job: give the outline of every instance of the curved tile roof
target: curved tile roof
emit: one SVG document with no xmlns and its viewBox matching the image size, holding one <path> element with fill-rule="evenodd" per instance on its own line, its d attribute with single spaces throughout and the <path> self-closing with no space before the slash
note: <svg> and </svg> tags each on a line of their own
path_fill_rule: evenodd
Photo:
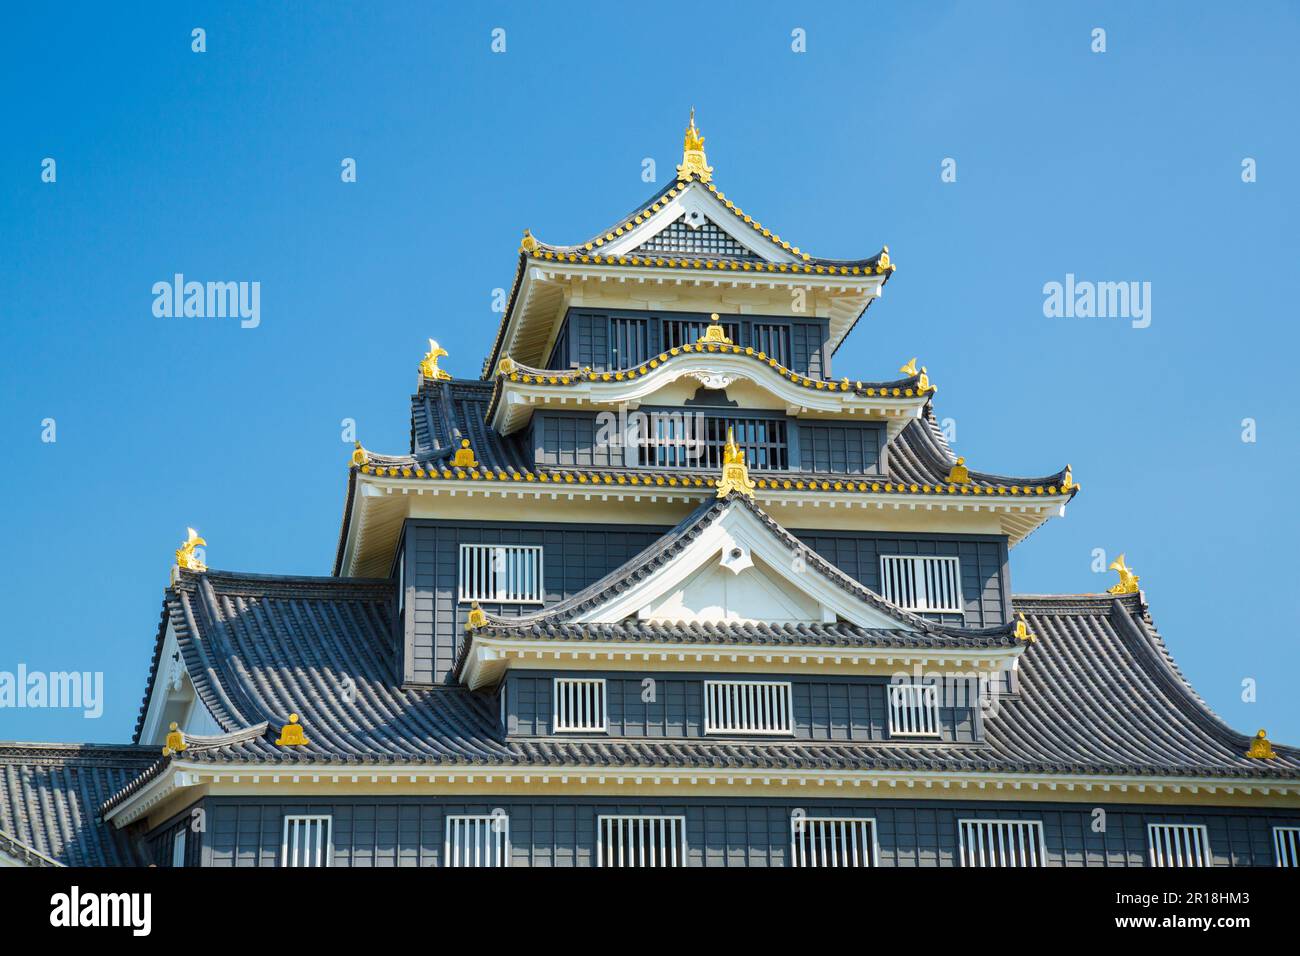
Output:
<svg viewBox="0 0 1300 956">
<path fill-rule="evenodd" d="M 999 715 L 986 721 L 986 739 L 980 744 L 923 745 L 890 743 L 740 742 L 683 740 L 505 739 L 498 727 L 495 698 L 458 687 L 400 687 L 395 680 L 396 663 L 388 621 L 393 597 L 390 584 L 321 578 L 273 578 L 220 572 L 182 573 L 167 602 L 189 662 L 201 638 L 211 685 L 204 699 L 231 700 L 271 724 L 265 734 L 198 742 L 182 758 L 196 762 L 536 766 L 855 769 L 1159 775 L 1299 779 L 1300 751 L 1276 744 L 1278 760 L 1245 759 L 1249 738 L 1226 726 L 1208 710 L 1177 672 L 1138 595 L 1028 596 L 1014 599 L 1038 639 L 1019 658 L 1017 692 L 999 701 Z M 272 741 L 290 712 L 299 713 L 310 745 L 278 748 Z"/>
<path fill-rule="evenodd" d="M 141 865 L 144 861 L 125 833 L 101 821 L 98 808 L 115 793 L 123 789 L 159 758 L 156 749 L 131 746 L 52 744 L 0 743 L 0 851 L 9 843 L 12 853 L 22 859 L 24 849 L 67 866 L 110 866 Z M 46 865 L 38 858 L 28 860 L 34 865 Z"/>
</svg>

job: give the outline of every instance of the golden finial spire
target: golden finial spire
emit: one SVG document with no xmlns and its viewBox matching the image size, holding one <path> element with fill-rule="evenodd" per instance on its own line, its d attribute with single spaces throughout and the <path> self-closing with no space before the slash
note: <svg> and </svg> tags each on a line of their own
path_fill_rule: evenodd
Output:
<svg viewBox="0 0 1300 956">
<path fill-rule="evenodd" d="M 705 328 L 705 332 L 697 341 L 697 345 L 729 345 L 733 344 L 731 339 L 726 336 L 724 328 L 720 322 L 720 317 L 718 313 L 711 313 L 710 324 Z"/>
<path fill-rule="evenodd" d="M 1107 593 L 1118 595 L 1136 593 L 1140 590 L 1138 584 L 1140 578 L 1125 564 L 1125 555 L 1121 554 L 1117 559 L 1110 564 L 1108 569 L 1116 571 L 1120 577 L 1119 583 L 1108 589 Z"/>
<path fill-rule="evenodd" d="M 733 429 L 729 427 L 727 444 L 724 448 L 723 466 L 716 497 L 722 499 L 733 491 L 753 498 L 755 485 L 749 476 L 744 452 L 735 442 Z"/>
<path fill-rule="evenodd" d="M 439 346 L 436 340 L 429 338 L 429 350 L 420 363 L 419 369 L 423 377 L 438 380 L 450 380 L 452 376 L 438 367 L 438 359 L 447 356 L 448 352 Z"/>
<path fill-rule="evenodd" d="M 708 165 L 704 149 L 704 138 L 695 126 L 695 112 L 692 106 L 690 117 L 690 122 L 685 132 L 682 164 L 677 167 L 678 181 L 689 181 L 693 174 L 702 182 L 710 182 L 713 169 Z"/>
<path fill-rule="evenodd" d="M 1251 745 L 1245 756 L 1254 759 L 1275 759 L 1277 756 L 1273 749 L 1271 742 L 1268 740 L 1264 729 L 1260 729 L 1252 740 Z"/>
<path fill-rule="evenodd" d="M 202 572 L 207 570 L 207 566 L 195 553 L 197 547 L 205 547 L 207 543 L 193 528 L 187 528 L 187 538 L 180 548 L 175 551 L 176 564 L 180 569 Z"/>
</svg>

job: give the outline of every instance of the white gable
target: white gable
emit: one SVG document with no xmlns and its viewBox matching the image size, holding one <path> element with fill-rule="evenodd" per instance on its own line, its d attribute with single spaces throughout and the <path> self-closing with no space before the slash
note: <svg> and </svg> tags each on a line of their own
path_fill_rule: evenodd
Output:
<svg viewBox="0 0 1300 956">
<path fill-rule="evenodd" d="M 631 617 L 667 623 L 734 622 L 827 623 L 842 619 L 867 628 L 913 629 L 868 601 L 859 598 L 811 566 L 804 554 L 792 551 L 778 535 L 738 500 L 734 502 L 673 559 L 646 578 L 578 617 L 580 623 L 616 623 Z"/>
<path fill-rule="evenodd" d="M 652 601 L 641 610 L 639 617 L 654 622 L 750 623 L 784 624 L 788 623 L 833 622 L 835 616 L 825 606 L 809 595 L 793 587 L 778 574 L 765 569 L 760 563 L 735 573 L 718 561 L 703 566 L 677 587 Z"/>
<path fill-rule="evenodd" d="M 652 240 L 662 243 L 671 240 L 668 231 L 681 232 L 683 236 L 713 234 L 716 240 L 741 247 L 747 253 L 767 262 L 792 263 L 797 260 L 795 255 L 768 240 L 728 209 L 707 187 L 693 180 L 670 199 L 661 200 L 661 207 L 650 218 L 603 247 L 606 254 L 619 255 L 631 253 Z M 680 250 L 689 255 L 708 257 L 710 253 L 692 250 Z"/>
</svg>

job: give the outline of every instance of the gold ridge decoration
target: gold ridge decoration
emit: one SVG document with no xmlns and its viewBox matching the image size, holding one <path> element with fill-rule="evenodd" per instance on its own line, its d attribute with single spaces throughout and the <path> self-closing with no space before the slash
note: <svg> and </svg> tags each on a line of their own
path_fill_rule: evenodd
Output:
<svg viewBox="0 0 1300 956">
<path fill-rule="evenodd" d="M 460 448 L 456 450 L 452 462 L 452 467 L 472 468 L 477 467 L 478 463 L 471 447 L 468 439 L 462 439 Z"/>
<path fill-rule="evenodd" d="M 1119 574 L 1120 578 L 1119 582 L 1107 590 L 1107 593 L 1118 595 L 1137 593 L 1139 589 L 1139 577 L 1125 564 L 1125 555 L 1123 553 L 1109 565 L 1108 569 L 1115 571 Z"/>
<path fill-rule="evenodd" d="M 300 724 L 298 715 L 294 713 L 289 715 L 289 723 L 283 725 L 280 735 L 274 743 L 279 746 L 304 746 L 309 743 Z"/>
<path fill-rule="evenodd" d="M 448 356 L 448 352 L 439 346 L 436 340 L 429 338 L 429 350 L 420 363 L 419 369 L 423 377 L 435 380 L 451 380 L 453 376 L 438 367 L 439 358 Z"/>
<path fill-rule="evenodd" d="M 200 536 L 194 528 L 187 528 L 187 538 L 180 548 L 175 551 L 176 565 L 181 569 L 199 572 L 207 571 L 207 565 L 196 555 L 196 549 L 207 544 L 206 540 Z"/>
<path fill-rule="evenodd" d="M 520 251 L 531 256 L 537 252 L 539 245 L 535 237 L 532 236 L 530 230 L 525 229 L 520 245 Z"/>
<path fill-rule="evenodd" d="M 971 480 L 969 475 L 969 471 L 965 464 L 965 457 L 958 457 L 955 463 L 951 468 L 946 480 L 951 484 L 969 484 Z"/>
<path fill-rule="evenodd" d="M 465 628 L 467 631 L 479 629 L 487 625 L 487 619 L 486 614 L 482 609 L 477 601 L 472 601 Z"/>
<path fill-rule="evenodd" d="M 1062 493 L 1069 493 L 1075 489 L 1082 487 L 1075 483 L 1072 477 L 1072 470 L 1071 466 L 1067 464 L 1061 488 Z"/>
<path fill-rule="evenodd" d="M 174 721 L 170 723 L 169 732 L 166 737 L 166 741 L 165 745 L 162 749 L 162 755 L 167 756 L 187 750 L 188 745 L 185 740 L 184 734 L 178 728 L 178 724 Z"/>
<path fill-rule="evenodd" d="M 718 485 L 716 497 L 720 499 L 733 492 L 739 493 L 750 497 L 754 497 L 755 483 L 750 479 L 743 450 L 735 443 L 733 429 L 729 427 L 727 444 L 724 449 L 724 460 L 721 478 Z"/>
<path fill-rule="evenodd" d="M 713 170 L 708 164 L 704 150 L 704 138 L 695 126 L 695 112 L 693 107 L 690 114 L 690 121 L 684 137 L 682 164 L 677 167 L 678 181 L 689 181 L 693 174 L 703 183 L 709 183 Z"/>
<path fill-rule="evenodd" d="M 497 372 L 500 375 L 512 375 L 516 369 L 516 364 L 512 358 L 505 356 L 498 361 Z"/>
<path fill-rule="evenodd" d="M 720 317 L 718 313 L 712 313 L 710 317 L 710 323 L 701 337 L 697 340 L 696 345 L 724 345 L 731 346 L 735 344 L 725 335 L 725 331 L 720 322 Z"/>
<path fill-rule="evenodd" d="M 369 460 L 369 454 L 359 441 L 354 441 L 354 449 L 350 458 L 350 462 L 352 466 L 359 467 L 365 466 Z"/>
<path fill-rule="evenodd" d="M 1254 737 L 1245 756 L 1252 759 L 1276 759 L 1277 755 L 1267 737 L 1265 729 L 1260 729 Z"/>
<path fill-rule="evenodd" d="M 1029 631 L 1027 622 L 1024 613 L 1020 612 L 1014 628 L 1013 634 L 1016 639 L 1022 642 L 1029 643 L 1033 643 L 1037 641 L 1037 636 Z"/>
<path fill-rule="evenodd" d="M 907 376 L 912 377 L 918 375 L 917 362 L 916 356 L 907 361 L 904 365 L 899 368 L 899 372 Z"/>
</svg>

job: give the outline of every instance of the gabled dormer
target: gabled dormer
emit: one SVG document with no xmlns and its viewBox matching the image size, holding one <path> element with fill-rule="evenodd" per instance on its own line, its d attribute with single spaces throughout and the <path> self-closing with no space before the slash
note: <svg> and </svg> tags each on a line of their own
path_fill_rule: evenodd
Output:
<svg viewBox="0 0 1300 956">
<path fill-rule="evenodd" d="M 740 208 L 717 188 L 692 116 L 675 180 L 630 214 L 580 244 L 549 244 L 525 231 L 509 302 L 496 340 L 484 366 L 484 376 L 492 374 L 502 356 L 531 367 L 544 367 L 554 355 L 566 323 L 584 315 L 599 317 L 610 331 L 610 317 L 627 310 L 630 336 L 643 334 L 637 319 L 657 320 L 659 328 L 644 327 L 646 355 L 687 342 L 691 323 L 700 323 L 722 303 L 742 343 L 767 351 L 789 331 L 790 360 L 802 375 L 829 375 L 829 358 L 895 270 L 886 248 L 865 258 L 841 260 L 816 257 L 785 240 Z M 561 349 L 565 369 L 573 362 L 601 369 L 615 362 L 634 364 L 640 341 L 630 341 L 621 353 L 607 341 L 588 355 Z"/>
<path fill-rule="evenodd" d="M 717 495 L 624 565 L 573 595 L 536 612 L 508 617 L 472 610 L 454 674 L 470 689 L 494 685 L 511 668 L 749 671 L 764 673 L 872 673 L 886 675 L 910 666 L 1006 670 L 1022 648 L 1011 624 L 980 629 L 941 625 L 891 603 L 840 570 L 779 525 L 752 500 L 747 475 L 733 487 L 725 480 Z M 746 475 L 738 448 L 729 475 Z"/>
</svg>

